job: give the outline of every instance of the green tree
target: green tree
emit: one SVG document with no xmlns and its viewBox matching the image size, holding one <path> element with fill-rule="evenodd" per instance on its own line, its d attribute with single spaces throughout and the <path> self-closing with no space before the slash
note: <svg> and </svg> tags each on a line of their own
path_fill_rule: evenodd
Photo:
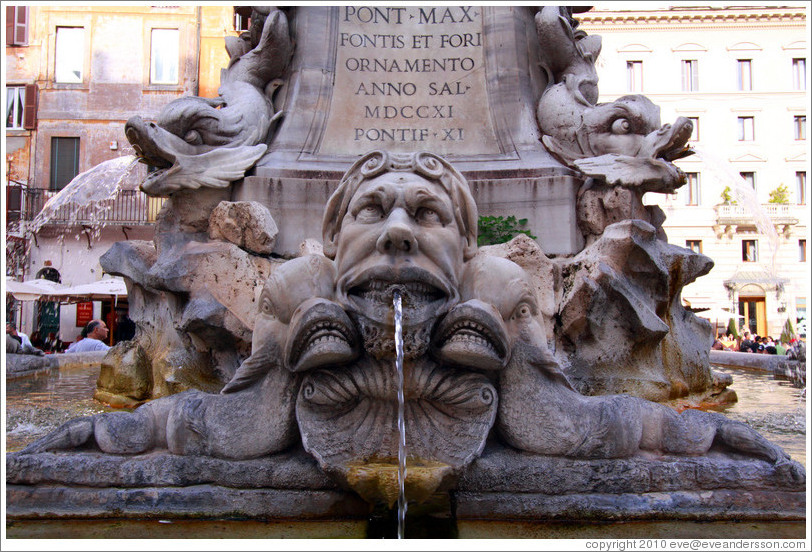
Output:
<svg viewBox="0 0 812 552">
<path fill-rule="evenodd" d="M 789 204 L 789 191 L 783 183 L 769 193 L 769 198 L 768 203 L 773 204 Z"/>
<path fill-rule="evenodd" d="M 478 245 L 482 246 L 508 242 L 518 234 L 524 234 L 533 239 L 537 239 L 530 230 L 522 227 L 526 226 L 528 219 L 517 219 L 512 215 L 507 217 L 499 216 L 480 216 L 478 222 Z"/>
<path fill-rule="evenodd" d="M 734 318 L 729 318 L 729 320 L 727 328 L 727 334 L 730 334 L 736 339 L 740 337 L 738 331 L 736 321 Z"/>
<path fill-rule="evenodd" d="M 796 337 L 796 333 L 790 320 L 791 319 L 787 319 L 779 339 L 781 343 L 789 343 L 792 339 Z"/>
</svg>

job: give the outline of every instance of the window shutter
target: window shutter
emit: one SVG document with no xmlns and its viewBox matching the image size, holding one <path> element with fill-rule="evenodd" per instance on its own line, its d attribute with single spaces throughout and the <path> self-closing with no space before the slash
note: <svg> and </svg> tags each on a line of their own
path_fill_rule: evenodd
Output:
<svg viewBox="0 0 812 552">
<path fill-rule="evenodd" d="M 38 89 L 36 84 L 30 84 L 25 86 L 24 120 L 24 128 L 28 130 L 36 130 L 37 120 Z"/>
<path fill-rule="evenodd" d="M 18 6 L 16 9 L 15 34 L 14 36 L 15 44 L 20 45 L 27 45 L 28 43 L 27 38 L 29 7 L 25 6 Z"/>
<path fill-rule="evenodd" d="M 16 8 L 13 6 L 6 6 L 6 34 L 5 32 L 6 39 L 6 45 L 10 46 L 14 45 L 15 14 Z"/>
</svg>

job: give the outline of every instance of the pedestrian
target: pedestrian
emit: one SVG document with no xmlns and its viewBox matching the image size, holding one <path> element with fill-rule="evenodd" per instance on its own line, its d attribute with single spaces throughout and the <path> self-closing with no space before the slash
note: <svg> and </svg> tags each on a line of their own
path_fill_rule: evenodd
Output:
<svg viewBox="0 0 812 552">
<path fill-rule="evenodd" d="M 6 333 L 16 340 L 21 344 L 23 348 L 28 347 L 33 349 L 34 347 L 27 334 L 17 331 L 15 324 L 11 323 L 7 323 Z"/>
<path fill-rule="evenodd" d="M 752 352 L 751 347 L 753 343 L 751 339 L 751 335 L 749 331 L 744 331 L 744 338 L 741 342 L 739 346 L 739 351 L 746 353 Z"/>
<path fill-rule="evenodd" d="M 122 310 L 116 310 L 118 316 L 114 330 L 114 340 L 116 343 L 133 339 L 135 335 L 136 327 L 135 323 L 130 319 L 126 311 Z"/>
<path fill-rule="evenodd" d="M 65 353 L 91 352 L 94 351 L 106 351 L 111 348 L 103 341 L 108 337 L 109 331 L 105 323 L 101 320 L 96 319 L 90 321 L 85 327 L 82 333 L 84 337 L 70 346 Z"/>
</svg>

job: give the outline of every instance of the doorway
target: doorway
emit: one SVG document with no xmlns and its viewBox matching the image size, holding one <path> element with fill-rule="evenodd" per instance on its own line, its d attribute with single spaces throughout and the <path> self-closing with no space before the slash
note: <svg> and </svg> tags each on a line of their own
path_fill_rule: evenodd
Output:
<svg viewBox="0 0 812 552">
<path fill-rule="evenodd" d="M 760 336 L 764 336 L 767 332 L 766 313 L 766 303 L 764 297 L 752 297 L 739 296 L 739 314 L 744 317 L 743 323 L 752 332 Z"/>
</svg>

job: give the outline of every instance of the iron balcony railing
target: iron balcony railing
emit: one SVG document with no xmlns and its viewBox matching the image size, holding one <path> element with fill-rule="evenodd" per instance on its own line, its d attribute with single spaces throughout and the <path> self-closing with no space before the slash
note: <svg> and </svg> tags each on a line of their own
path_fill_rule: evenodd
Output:
<svg viewBox="0 0 812 552">
<path fill-rule="evenodd" d="M 728 225 L 745 225 L 754 223 L 754 217 L 751 211 L 740 205 L 717 205 L 716 212 L 717 224 Z M 760 207 L 769 218 L 772 223 L 776 225 L 793 225 L 798 224 L 799 220 L 793 213 L 792 205 L 785 204 L 762 204 Z"/>
<path fill-rule="evenodd" d="M 154 224 L 166 198 L 151 197 L 138 190 L 121 190 L 113 197 L 91 205 L 68 203 L 47 214 L 44 224 L 61 225 L 103 224 L 108 225 L 147 225 Z M 7 204 L 7 221 L 17 220 L 34 221 L 49 199 L 58 192 L 48 190 L 19 187 L 20 193 L 11 195 L 20 199 L 13 204 L 10 200 Z"/>
</svg>

